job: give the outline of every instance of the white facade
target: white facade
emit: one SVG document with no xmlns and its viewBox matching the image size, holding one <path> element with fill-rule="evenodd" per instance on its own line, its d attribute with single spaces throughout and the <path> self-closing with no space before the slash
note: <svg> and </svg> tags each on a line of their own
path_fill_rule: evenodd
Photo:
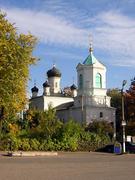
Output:
<svg viewBox="0 0 135 180">
<path fill-rule="evenodd" d="M 87 96 L 95 95 L 106 96 L 106 67 L 97 61 L 95 64 L 87 65 L 81 64 L 79 63 L 77 67 L 77 72 L 78 88 L 78 95 L 89 95 Z M 96 87 L 96 76 L 98 73 L 101 77 L 101 87 L 99 88 Z M 80 76 L 82 76 L 83 83 L 81 88 L 80 86 Z"/>
<path fill-rule="evenodd" d="M 56 93 L 60 93 L 61 92 L 60 83 L 60 77 L 49 77 L 48 80 L 48 82 L 50 86 L 50 93 L 55 94 Z"/>
<path fill-rule="evenodd" d="M 35 97 L 37 97 L 38 93 L 39 92 L 33 92 L 32 95 L 33 99 Z"/>
<path fill-rule="evenodd" d="M 50 95 L 50 87 L 43 87 L 43 95 L 48 96 Z"/>
<path fill-rule="evenodd" d="M 55 108 L 60 105 L 63 104 L 70 102 L 73 102 L 73 98 L 72 97 L 68 97 L 52 96 L 46 96 L 42 95 L 44 96 L 39 96 L 35 98 L 33 98 L 29 101 L 31 102 L 30 104 L 30 108 L 34 109 L 43 110 L 47 110 L 50 104 L 53 108 Z"/>
<path fill-rule="evenodd" d="M 42 97 L 44 98 L 44 110 L 48 109 L 49 104 L 50 105 L 55 108 L 56 107 L 62 104 L 68 103 L 69 102 L 73 102 L 73 98 L 71 97 L 59 97 L 55 96 L 57 97 L 53 96 L 46 96 Z"/>
</svg>

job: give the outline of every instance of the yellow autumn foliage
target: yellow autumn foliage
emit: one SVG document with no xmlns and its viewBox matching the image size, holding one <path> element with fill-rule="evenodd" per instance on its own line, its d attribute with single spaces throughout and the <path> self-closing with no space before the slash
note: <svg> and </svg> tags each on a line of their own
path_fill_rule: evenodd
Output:
<svg viewBox="0 0 135 180">
<path fill-rule="evenodd" d="M 17 124 L 13 124 L 9 123 L 9 129 L 10 133 L 14 134 L 14 135 L 18 133 L 19 129 Z"/>
<path fill-rule="evenodd" d="M 23 109 L 27 101 L 26 96 L 27 80 L 28 82 L 29 76 L 29 66 L 35 63 L 37 60 L 32 54 L 34 48 L 36 43 L 36 38 L 30 34 L 24 35 L 26 34 L 18 34 L 16 29 L 14 25 L 9 22 L 6 18 L 5 14 L 0 13 L 0 111 L 3 107 L 4 111 L 4 115 L 5 113 L 8 117 L 9 114 L 14 114 L 19 111 Z"/>
</svg>

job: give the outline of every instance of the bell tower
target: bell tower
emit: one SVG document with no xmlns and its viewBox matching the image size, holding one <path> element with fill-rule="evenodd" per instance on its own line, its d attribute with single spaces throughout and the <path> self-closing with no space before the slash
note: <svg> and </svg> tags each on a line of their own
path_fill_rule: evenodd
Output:
<svg viewBox="0 0 135 180">
<path fill-rule="evenodd" d="M 79 63 L 76 69 L 77 69 L 78 88 L 78 95 L 100 95 L 98 94 L 105 96 L 106 94 L 106 67 L 101 63 L 97 60 L 93 54 L 93 49 L 91 45 L 89 49 L 89 54 L 87 58 L 84 60 L 83 64 Z"/>
<path fill-rule="evenodd" d="M 77 66 L 77 77 L 78 87 L 78 91 L 77 95 L 81 102 L 82 96 L 83 98 L 83 105 L 100 106 L 110 106 L 110 96 L 109 98 L 106 94 L 107 91 L 106 86 L 106 67 L 101 62 L 96 59 L 93 53 L 93 49 L 91 44 L 90 43 L 89 54 L 87 58 L 86 58 L 82 64 L 80 62 Z"/>
</svg>

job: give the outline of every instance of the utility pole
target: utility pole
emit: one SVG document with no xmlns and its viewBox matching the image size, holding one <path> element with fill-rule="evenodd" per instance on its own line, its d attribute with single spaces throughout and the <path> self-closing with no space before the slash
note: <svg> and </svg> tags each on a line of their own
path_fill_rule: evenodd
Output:
<svg viewBox="0 0 135 180">
<path fill-rule="evenodd" d="M 125 117 L 124 111 L 125 113 L 124 108 L 124 93 L 123 92 L 125 84 L 126 86 L 127 81 L 125 80 L 123 80 L 121 92 L 122 100 L 122 120 L 123 134 L 123 153 L 126 153 L 126 149 L 125 142 L 126 140 L 125 129 L 126 124 Z"/>
</svg>

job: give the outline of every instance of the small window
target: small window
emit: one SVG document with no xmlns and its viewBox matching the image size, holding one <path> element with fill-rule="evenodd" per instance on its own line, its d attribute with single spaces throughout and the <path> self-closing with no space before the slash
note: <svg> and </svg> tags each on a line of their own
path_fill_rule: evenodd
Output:
<svg viewBox="0 0 135 180">
<path fill-rule="evenodd" d="M 84 75 L 80 74 L 79 79 L 79 88 L 82 89 L 83 87 L 83 76 Z"/>
<path fill-rule="evenodd" d="M 55 84 L 56 89 L 58 86 L 57 81 Z"/>
<path fill-rule="evenodd" d="M 103 112 L 100 112 L 100 118 L 104 117 L 103 116 Z"/>
</svg>

